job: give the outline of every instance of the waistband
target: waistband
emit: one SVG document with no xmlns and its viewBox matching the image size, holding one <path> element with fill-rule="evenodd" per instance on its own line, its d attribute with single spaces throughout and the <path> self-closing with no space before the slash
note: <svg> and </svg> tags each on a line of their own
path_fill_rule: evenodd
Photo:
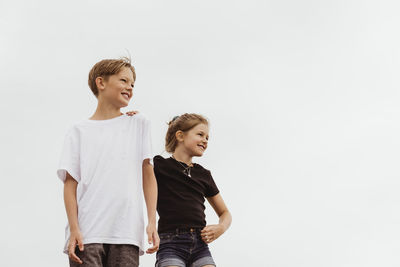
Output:
<svg viewBox="0 0 400 267">
<path fill-rule="evenodd" d="M 171 230 L 164 232 L 159 233 L 159 234 L 170 233 L 176 234 L 191 233 L 196 233 L 200 234 L 202 229 L 203 228 L 176 228 L 175 230 Z"/>
</svg>

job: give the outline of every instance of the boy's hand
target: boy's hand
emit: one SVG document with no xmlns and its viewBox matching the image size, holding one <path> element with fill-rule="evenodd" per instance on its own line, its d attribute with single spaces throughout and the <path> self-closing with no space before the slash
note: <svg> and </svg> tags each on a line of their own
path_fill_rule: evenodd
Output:
<svg viewBox="0 0 400 267">
<path fill-rule="evenodd" d="M 206 243 L 210 243 L 217 239 L 218 237 L 222 235 L 224 231 L 223 227 L 219 224 L 215 225 L 209 225 L 203 228 L 201 231 L 202 240 Z"/>
<path fill-rule="evenodd" d="M 138 111 L 130 111 L 126 112 L 126 115 L 131 116 L 135 115 L 136 114 L 140 112 Z"/>
<path fill-rule="evenodd" d="M 71 234 L 68 245 L 68 254 L 71 259 L 72 260 L 80 264 L 82 264 L 83 263 L 81 259 L 75 254 L 75 249 L 78 244 L 78 247 L 81 252 L 82 251 L 84 250 L 83 239 L 81 234 L 79 230 L 75 231 L 72 231 Z"/>
<path fill-rule="evenodd" d="M 149 223 L 147 227 L 146 226 L 146 230 L 148 238 L 148 243 L 153 245 L 154 246 L 148 249 L 147 249 L 146 253 L 151 254 L 157 251 L 159 247 L 160 240 L 156 229 L 155 223 Z"/>
</svg>

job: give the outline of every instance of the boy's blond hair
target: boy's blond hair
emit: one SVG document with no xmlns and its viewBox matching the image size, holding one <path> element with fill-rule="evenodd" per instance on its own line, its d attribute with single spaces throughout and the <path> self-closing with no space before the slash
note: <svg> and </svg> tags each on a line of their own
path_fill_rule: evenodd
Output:
<svg viewBox="0 0 400 267">
<path fill-rule="evenodd" d="M 109 76 L 119 73 L 123 67 L 129 68 L 132 72 L 134 81 L 136 80 L 136 75 L 134 67 L 131 65 L 131 61 L 128 57 L 124 57 L 120 59 L 106 59 L 102 60 L 94 65 L 90 71 L 88 79 L 88 84 L 90 88 L 96 97 L 98 97 L 98 89 L 96 83 L 96 78 L 101 77 L 106 80 L 107 80 Z"/>
</svg>

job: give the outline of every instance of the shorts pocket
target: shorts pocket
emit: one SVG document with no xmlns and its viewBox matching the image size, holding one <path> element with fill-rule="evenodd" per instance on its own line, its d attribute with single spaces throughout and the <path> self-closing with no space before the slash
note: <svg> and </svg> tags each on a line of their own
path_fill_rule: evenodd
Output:
<svg viewBox="0 0 400 267">
<path fill-rule="evenodd" d="M 170 242 L 175 236 L 175 234 L 171 233 L 161 233 L 160 235 L 159 233 L 160 243 L 160 244 L 167 243 L 165 242 Z"/>
</svg>

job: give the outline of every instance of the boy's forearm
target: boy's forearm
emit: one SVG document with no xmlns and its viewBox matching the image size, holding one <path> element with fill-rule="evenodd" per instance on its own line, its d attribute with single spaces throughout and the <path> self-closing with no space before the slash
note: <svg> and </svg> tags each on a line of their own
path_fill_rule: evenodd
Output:
<svg viewBox="0 0 400 267">
<path fill-rule="evenodd" d="M 147 214 L 149 223 L 156 223 L 156 216 L 157 194 L 157 184 L 152 165 L 149 163 L 143 163 L 143 190 L 146 203 L 147 210 Z"/>
<path fill-rule="evenodd" d="M 76 194 L 77 183 L 72 177 L 68 178 L 67 176 L 67 178 L 64 185 L 64 201 L 67 215 L 69 224 L 70 230 L 71 231 L 79 230 L 78 217 L 78 210 Z"/>
</svg>

